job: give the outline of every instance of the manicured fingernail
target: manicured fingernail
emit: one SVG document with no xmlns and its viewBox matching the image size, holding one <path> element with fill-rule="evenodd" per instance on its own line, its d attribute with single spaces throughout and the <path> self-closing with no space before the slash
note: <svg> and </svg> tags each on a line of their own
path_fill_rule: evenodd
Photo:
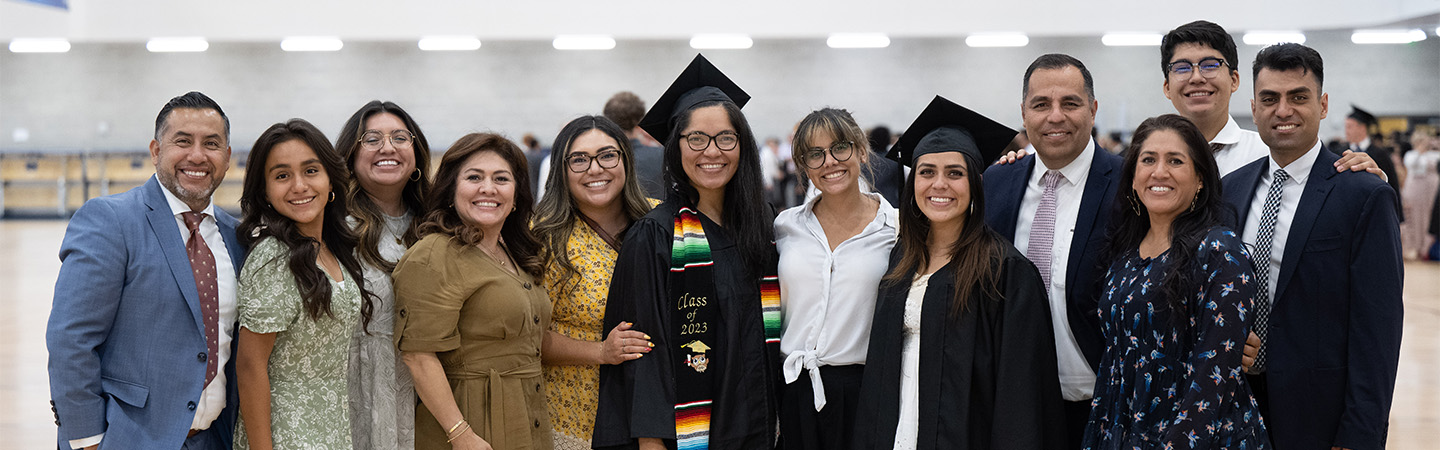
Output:
<svg viewBox="0 0 1440 450">
<path fill-rule="evenodd" d="M 646 340 L 650 340 L 652 339 L 650 335 L 646 334 L 645 333 L 644 337 Z"/>
<path fill-rule="evenodd" d="M 647 345 L 652 348 L 654 347 L 654 344 L 651 342 L 647 342 Z"/>
</svg>

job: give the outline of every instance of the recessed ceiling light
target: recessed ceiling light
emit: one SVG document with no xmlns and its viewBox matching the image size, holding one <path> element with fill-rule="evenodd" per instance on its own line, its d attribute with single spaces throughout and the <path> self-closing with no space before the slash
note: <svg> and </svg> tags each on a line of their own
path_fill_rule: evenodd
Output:
<svg viewBox="0 0 1440 450">
<path fill-rule="evenodd" d="M 553 48 L 561 50 L 609 50 L 615 47 L 615 40 L 610 35 L 558 35 L 552 42 Z"/>
<path fill-rule="evenodd" d="M 200 37 L 169 37 L 165 38 L 153 38 L 148 41 L 146 45 L 147 50 L 151 52 L 205 52 L 208 48 L 208 41 Z"/>
<path fill-rule="evenodd" d="M 285 51 L 297 52 L 318 51 L 337 51 L 343 48 L 343 43 L 339 38 L 333 37 L 287 37 L 281 41 L 281 48 Z"/>
<path fill-rule="evenodd" d="M 426 51 L 465 51 L 478 49 L 482 46 L 481 42 L 477 37 L 471 36 L 429 36 L 421 38 L 418 42 L 419 49 Z"/>
<path fill-rule="evenodd" d="M 9 44 L 9 50 L 14 53 L 61 53 L 68 52 L 72 46 L 65 38 L 15 38 Z"/>
<path fill-rule="evenodd" d="M 1352 33 L 1351 39 L 1352 43 L 1359 44 L 1403 44 L 1415 42 L 1426 39 L 1426 34 L 1421 29 L 1409 29 L 1407 30 L 1395 29 L 1389 30 L 1357 30 Z"/>
<path fill-rule="evenodd" d="M 827 39 L 827 46 L 834 48 L 886 48 L 890 43 L 890 39 L 885 33 L 832 33 Z"/>
<path fill-rule="evenodd" d="M 968 36 L 965 41 L 968 46 L 973 47 L 1023 47 L 1027 45 L 1029 41 L 1028 36 L 1022 33 L 981 33 Z"/>
<path fill-rule="evenodd" d="M 1302 32 L 1296 31 L 1255 31 L 1244 34 L 1242 40 L 1245 44 L 1250 45 L 1267 46 L 1282 43 L 1293 43 L 1302 44 L 1306 41 L 1306 37 Z"/>
</svg>

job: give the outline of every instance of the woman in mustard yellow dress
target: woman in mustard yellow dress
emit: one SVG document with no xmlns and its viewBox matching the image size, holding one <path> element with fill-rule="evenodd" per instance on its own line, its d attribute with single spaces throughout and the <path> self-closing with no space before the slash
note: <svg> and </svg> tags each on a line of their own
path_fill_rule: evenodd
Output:
<svg viewBox="0 0 1440 450">
<path fill-rule="evenodd" d="M 623 234 L 633 221 L 646 215 L 653 203 L 647 201 L 635 177 L 631 143 L 617 124 L 602 116 L 586 116 L 570 121 L 554 140 L 545 197 L 539 203 L 533 232 L 544 245 L 544 284 L 553 301 L 553 314 L 542 352 L 548 395 L 547 406 L 554 427 L 553 436 L 555 450 L 590 450 L 598 395 L 599 365 L 619 363 L 642 357 L 651 348 L 646 335 L 626 322 L 606 332 L 602 324 L 611 277 Z"/>
<path fill-rule="evenodd" d="M 540 246 L 530 233 L 528 223 L 532 204 L 524 156 L 515 144 L 496 134 L 468 134 L 457 141 L 442 158 L 420 230 L 422 237 L 399 261 L 393 274 L 396 295 L 395 340 L 414 379 L 420 401 L 415 414 L 416 449 L 548 450 L 552 447 L 540 358 L 542 341 L 550 320 L 551 302 L 538 281 L 541 274 Z"/>
</svg>

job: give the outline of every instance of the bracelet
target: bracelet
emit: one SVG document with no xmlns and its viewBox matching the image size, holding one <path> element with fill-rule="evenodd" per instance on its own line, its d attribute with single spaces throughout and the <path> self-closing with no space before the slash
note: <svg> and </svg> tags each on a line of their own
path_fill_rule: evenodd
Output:
<svg viewBox="0 0 1440 450">
<path fill-rule="evenodd" d="M 452 436 L 447 439 L 447 443 L 452 442 L 462 436 L 464 432 L 471 430 L 471 428 L 467 422 L 464 427 L 460 429 L 458 433 L 456 433 Z"/>
<path fill-rule="evenodd" d="M 461 425 L 466 423 L 465 419 L 462 417 L 463 418 L 459 421 L 447 431 L 447 436 L 454 433 L 455 431 L 461 427 Z"/>
</svg>

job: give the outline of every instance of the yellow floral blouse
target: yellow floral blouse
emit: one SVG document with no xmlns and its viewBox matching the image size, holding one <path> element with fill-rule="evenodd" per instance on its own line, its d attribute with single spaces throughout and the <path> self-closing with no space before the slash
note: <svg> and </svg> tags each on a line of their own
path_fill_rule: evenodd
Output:
<svg viewBox="0 0 1440 450">
<path fill-rule="evenodd" d="M 546 267 L 544 281 L 547 292 L 551 293 L 553 311 L 549 329 L 565 336 L 579 340 L 595 342 L 602 341 L 606 334 L 602 327 L 608 289 L 618 254 L 589 226 L 578 219 L 573 227 L 567 246 L 570 262 L 579 273 L 562 287 L 557 284 L 562 269 L 558 263 L 552 262 Z M 556 450 L 589 449 L 597 403 L 599 365 L 545 365 L 543 371 L 549 396 L 547 402 L 553 427 Z"/>
</svg>

